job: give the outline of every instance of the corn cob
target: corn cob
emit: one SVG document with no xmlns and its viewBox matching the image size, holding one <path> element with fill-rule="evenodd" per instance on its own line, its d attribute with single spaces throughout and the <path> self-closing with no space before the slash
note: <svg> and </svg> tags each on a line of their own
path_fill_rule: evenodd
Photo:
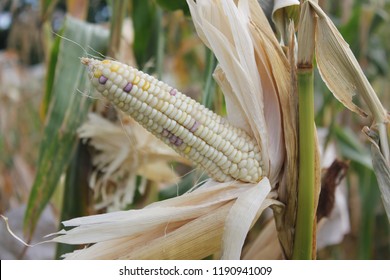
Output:
<svg viewBox="0 0 390 280">
<path fill-rule="evenodd" d="M 81 62 L 88 66 L 89 75 L 93 85 L 100 93 L 114 104 L 122 111 L 128 114 L 157 137 L 174 149 L 178 153 L 194 162 L 206 171 L 210 177 L 217 181 L 224 182 L 232 180 L 237 180 L 254 183 L 260 181 L 262 176 L 262 166 L 259 148 L 255 142 L 246 132 L 231 125 L 223 118 L 172 87 L 130 66 L 115 61 L 107 60 L 101 61 L 89 58 L 82 58 Z"/>
</svg>

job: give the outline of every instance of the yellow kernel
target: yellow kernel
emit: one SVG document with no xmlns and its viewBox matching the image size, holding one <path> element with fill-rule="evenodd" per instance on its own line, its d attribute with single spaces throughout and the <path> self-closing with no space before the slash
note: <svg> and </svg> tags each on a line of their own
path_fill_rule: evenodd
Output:
<svg viewBox="0 0 390 280">
<path fill-rule="evenodd" d="M 184 151 L 185 155 L 186 154 L 190 153 L 191 149 L 191 147 L 189 146 L 187 146 Z"/>
<path fill-rule="evenodd" d="M 102 64 L 110 64 L 110 61 L 108 60 L 104 60 L 103 59 Z"/>
<path fill-rule="evenodd" d="M 102 72 L 98 69 L 97 68 L 94 72 L 94 76 L 95 78 L 99 78 L 102 74 Z"/>
<path fill-rule="evenodd" d="M 150 88 L 150 83 L 147 81 L 145 81 L 145 83 L 143 87 L 143 90 L 146 91 Z"/>
<path fill-rule="evenodd" d="M 140 77 L 136 75 L 132 83 L 134 84 L 132 85 L 137 84 L 140 82 Z"/>
<path fill-rule="evenodd" d="M 112 64 L 110 68 L 111 71 L 113 72 L 117 72 L 118 68 L 119 70 L 119 65 L 117 64 Z"/>
</svg>

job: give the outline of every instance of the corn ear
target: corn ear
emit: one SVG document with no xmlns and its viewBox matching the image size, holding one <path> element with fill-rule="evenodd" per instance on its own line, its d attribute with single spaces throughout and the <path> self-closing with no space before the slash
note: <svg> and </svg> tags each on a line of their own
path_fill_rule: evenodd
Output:
<svg viewBox="0 0 390 280">
<path fill-rule="evenodd" d="M 111 60 L 105 60 L 101 61 L 89 58 L 82 58 L 81 62 L 88 66 L 89 75 L 93 85 L 100 93 L 114 104 L 122 111 L 128 114 L 153 134 L 171 147 L 177 152 L 203 168 L 214 180 L 222 182 L 234 180 L 253 183 L 261 181 L 262 175 L 262 165 L 259 147 L 254 140 L 244 131 L 229 124 L 226 120 L 180 92 L 176 89 L 130 66 Z"/>
</svg>

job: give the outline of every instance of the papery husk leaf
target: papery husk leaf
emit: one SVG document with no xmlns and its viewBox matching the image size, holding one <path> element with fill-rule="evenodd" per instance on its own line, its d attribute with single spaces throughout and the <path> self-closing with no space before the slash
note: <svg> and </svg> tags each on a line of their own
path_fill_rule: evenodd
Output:
<svg viewBox="0 0 390 280">
<path fill-rule="evenodd" d="M 209 255 L 219 252 L 221 245 L 221 238 L 226 217 L 233 204 L 240 195 L 247 192 L 253 184 L 245 184 L 233 182 L 227 183 L 220 183 L 210 180 L 206 184 L 192 192 L 167 200 L 154 203 L 143 209 L 117 212 L 74 219 L 64 222 L 64 226 L 77 226 L 69 231 L 61 231 L 57 233 L 62 235 L 54 238 L 53 241 L 75 244 L 96 243 L 88 248 L 66 255 L 67 258 L 73 258 L 90 259 L 94 258 L 105 259 L 119 258 L 154 259 L 160 258 L 169 259 L 190 259 L 203 258 Z M 260 209 L 267 207 L 272 203 L 280 203 L 272 199 L 267 199 Z"/>
<path fill-rule="evenodd" d="M 388 163 L 381 152 L 376 139 L 370 135 L 370 131 L 367 127 L 362 131 L 364 131 L 371 143 L 371 152 L 374 171 L 376 176 L 381 194 L 382 201 L 389 221 L 390 223 L 390 167 Z"/>
<path fill-rule="evenodd" d="M 86 243 L 93 243 L 128 236 L 131 234 L 137 234 L 170 221 L 182 221 L 195 218 L 208 212 L 231 200 L 236 198 L 247 186 L 246 184 L 238 185 L 231 183 L 218 183 L 214 181 L 210 181 L 194 192 L 170 199 L 154 203 L 143 209 L 113 212 L 104 214 L 77 218 L 63 222 L 65 227 L 77 227 L 70 230 L 57 232 L 60 234 L 64 234 L 53 239 L 53 241 L 71 243 L 69 244 Z"/>
<path fill-rule="evenodd" d="M 289 38 L 291 37 L 289 26 L 290 22 L 298 23 L 299 15 L 299 4 L 300 4 L 298 0 L 275 0 L 272 15 L 272 19 L 276 26 L 277 30 L 280 35 L 281 43 L 283 45 L 288 45 Z"/>
<path fill-rule="evenodd" d="M 362 97 L 369 109 L 370 113 L 376 122 L 382 123 L 387 121 L 386 111 L 381 104 L 376 94 L 367 79 L 348 45 L 330 19 L 317 4 L 312 1 L 307 1 L 304 5 L 307 3 L 313 8 L 317 16 L 317 21 L 315 41 L 315 45 L 317 64 L 322 78 L 335 97 L 346 107 L 364 117 L 368 114 L 365 112 L 352 101 L 354 95 L 358 94 Z"/>
<path fill-rule="evenodd" d="M 255 239 L 255 240 L 248 244 L 247 252 L 245 251 L 246 247 L 244 247 L 244 253 L 242 257 L 243 260 L 274 260 L 282 258 L 282 250 L 278 238 L 275 222 L 273 218 L 271 218 L 266 223 L 261 231 Z"/>
<path fill-rule="evenodd" d="M 264 17 L 261 16 L 261 12 L 253 1 L 251 1 L 252 20 L 251 25 L 251 32 L 257 47 L 256 51 L 266 64 L 272 75 L 274 84 L 277 89 L 279 102 L 282 109 L 283 134 L 285 149 L 285 162 L 282 181 L 278 190 L 279 196 L 279 200 L 287 205 L 283 212 L 275 213 L 280 240 L 284 249 L 286 255 L 291 255 L 292 249 L 293 232 L 295 223 L 297 192 L 297 151 L 297 93 L 295 71 L 295 63 L 294 54 L 295 50 L 294 39 L 294 26 L 292 22 L 290 25 L 290 32 L 292 36 L 286 57 L 280 46 L 272 32 Z"/>
<path fill-rule="evenodd" d="M 268 139 L 268 131 L 264 116 L 264 111 L 263 90 L 257 69 L 252 42 L 247 26 L 248 22 L 247 10 L 244 1 L 239 1 L 240 9 L 235 5 L 233 1 L 200 1 L 187 0 L 193 20 L 199 36 L 202 40 L 214 53 L 232 89 L 232 93 L 236 95 L 233 101 L 228 97 L 227 102 L 238 102 L 236 117 L 243 119 L 238 122 L 248 124 L 241 128 L 245 130 L 256 139 L 262 153 L 263 169 L 267 175 L 270 171 L 270 161 Z"/>
<path fill-rule="evenodd" d="M 146 232 L 140 235 L 105 241 L 93 245 L 87 249 L 76 251 L 74 253 L 65 255 L 66 259 L 164 259 L 177 259 L 181 260 L 188 259 L 202 259 L 206 257 L 219 252 L 221 247 L 221 240 L 225 218 L 233 202 L 229 202 L 216 210 L 197 219 L 175 226 L 167 221 L 165 226 L 151 232 Z"/>
<path fill-rule="evenodd" d="M 298 29 L 298 34 L 303 34 L 300 36 L 298 36 L 298 55 L 297 62 L 298 68 L 302 69 L 307 68 L 313 70 L 313 63 L 315 44 L 315 30 L 316 22 L 314 17 L 314 13 L 308 4 L 304 4 L 302 7 L 300 17 Z"/>
<path fill-rule="evenodd" d="M 254 186 L 250 188 L 239 196 L 232 206 L 226 219 L 223 237 L 222 259 L 240 259 L 242 247 L 243 247 L 245 239 L 258 211 L 261 207 L 266 197 L 271 190 L 269 179 L 265 178 Z"/>
</svg>

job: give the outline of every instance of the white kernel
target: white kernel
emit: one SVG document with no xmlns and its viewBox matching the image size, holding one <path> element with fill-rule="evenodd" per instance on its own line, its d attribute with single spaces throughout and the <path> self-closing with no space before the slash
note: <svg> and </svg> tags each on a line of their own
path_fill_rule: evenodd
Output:
<svg viewBox="0 0 390 280">
<path fill-rule="evenodd" d="M 124 102 L 125 101 L 128 94 L 127 93 L 122 91 L 121 95 L 119 97 L 119 101 Z"/>
<path fill-rule="evenodd" d="M 150 104 L 149 102 L 150 106 L 154 108 L 157 104 L 158 103 L 158 99 L 155 97 L 153 97 L 150 102 Z"/>
<path fill-rule="evenodd" d="M 168 108 L 169 104 L 170 103 L 164 102 L 162 107 L 161 110 L 161 111 L 165 113 Z"/>
<path fill-rule="evenodd" d="M 158 133 L 162 133 L 163 129 L 163 127 L 158 125 L 159 124 L 155 123 L 158 127 L 156 129 L 157 134 Z"/>
<path fill-rule="evenodd" d="M 217 150 L 212 147 L 210 147 L 209 151 L 206 156 L 211 160 L 214 160 L 215 158 L 218 154 Z"/>
<path fill-rule="evenodd" d="M 168 129 L 168 128 L 171 124 L 171 120 L 167 118 L 164 122 L 163 125 L 164 128 L 167 129 Z M 163 119 L 165 116 L 162 118 Z"/>
<path fill-rule="evenodd" d="M 121 75 L 117 75 L 113 81 L 115 84 L 119 86 L 121 83 L 123 79 Z"/>
<path fill-rule="evenodd" d="M 114 97 L 119 99 L 122 95 L 123 91 L 121 88 L 117 88 L 117 89 L 114 94 Z"/>
<path fill-rule="evenodd" d="M 142 93 L 139 98 L 141 100 L 139 101 L 145 102 L 148 96 L 148 93 L 146 91 L 142 91 Z"/>
<path fill-rule="evenodd" d="M 105 84 L 106 89 L 107 88 L 110 88 L 113 84 L 111 80 L 107 80 Z"/>
<path fill-rule="evenodd" d="M 179 122 L 179 121 L 181 118 L 183 114 L 184 113 L 180 110 L 178 110 L 175 108 L 176 109 L 175 112 L 176 110 L 174 117 L 175 120 Z"/>
<path fill-rule="evenodd" d="M 232 164 L 229 168 L 229 174 L 232 174 L 237 171 L 238 167 L 237 164 Z"/>
<path fill-rule="evenodd" d="M 183 126 L 188 127 L 188 125 L 192 119 L 193 118 L 189 115 L 187 115 L 187 116 L 184 122 L 183 121 Z"/>
<path fill-rule="evenodd" d="M 238 164 L 239 167 L 242 168 L 247 167 L 247 162 L 248 164 L 247 160 L 241 160 Z"/>
<path fill-rule="evenodd" d="M 152 108 L 149 106 L 147 106 L 145 112 L 143 113 L 147 116 L 151 116 L 150 115 L 152 111 Z"/>
<path fill-rule="evenodd" d="M 137 93 L 136 91 L 135 95 L 139 100 L 140 98 L 144 92 L 142 88 L 139 87 L 137 90 Z"/>
<path fill-rule="evenodd" d="M 145 80 L 144 79 L 140 79 L 139 83 L 138 84 L 138 85 L 141 89 L 144 85 L 145 83 Z"/>
<path fill-rule="evenodd" d="M 236 150 L 228 141 L 227 144 L 228 148 L 227 148 L 226 152 L 224 152 L 226 156 L 228 156 L 230 158 L 236 156 L 232 154 L 234 153 L 233 152 Z"/>
<path fill-rule="evenodd" d="M 131 88 L 130 94 L 135 95 L 135 93 L 138 91 L 138 87 L 135 85 L 133 85 L 132 90 Z"/>
<path fill-rule="evenodd" d="M 241 178 L 245 178 L 248 174 L 248 170 L 246 168 L 242 168 L 241 170 L 240 168 L 239 177 Z"/>
<path fill-rule="evenodd" d="M 210 147 L 206 142 L 206 145 L 200 150 L 203 155 L 206 155 L 208 152 L 210 148 Z"/>
<path fill-rule="evenodd" d="M 118 88 L 115 84 L 113 85 L 109 88 L 109 93 L 112 95 L 114 95 L 116 91 Z"/>
<path fill-rule="evenodd" d="M 122 72 L 124 73 L 122 74 L 125 79 L 128 79 L 130 75 L 130 73 L 128 69 L 126 69 Z"/>
<path fill-rule="evenodd" d="M 153 95 L 148 92 L 147 93 L 147 97 L 145 101 L 146 103 L 150 104 L 151 100 L 153 99 Z"/>
<path fill-rule="evenodd" d="M 168 115 L 170 115 L 174 109 L 174 107 L 172 103 L 170 105 L 169 103 L 167 110 L 164 112 Z"/>
<path fill-rule="evenodd" d="M 241 162 L 242 156 L 242 155 L 241 151 L 237 150 L 237 152 L 233 160 L 233 162 L 237 163 Z"/>
<path fill-rule="evenodd" d="M 105 77 L 109 77 L 109 76 L 111 72 L 109 69 L 110 68 L 103 68 L 102 73 Z"/>
<path fill-rule="evenodd" d="M 196 138 L 195 136 L 194 138 L 194 136 L 191 132 L 190 135 L 191 133 L 191 138 L 189 142 L 188 140 L 188 145 L 193 146 L 194 142 L 195 144 Z"/>
<path fill-rule="evenodd" d="M 151 108 L 151 112 L 149 117 L 152 118 L 154 118 L 156 115 L 158 111 L 155 109 L 151 107 L 149 108 Z"/>
<path fill-rule="evenodd" d="M 132 81 L 134 80 L 135 76 L 135 75 L 134 71 L 131 71 L 129 76 L 129 80 Z"/>
<path fill-rule="evenodd" d="M 185 112 L 187 112 L 187 107 L 188 107 L 187 103 L 183 102 L 180 107 L 181 110 Z"/>
<path fill-rule="evenodd" d="M 136 104 L 137 100 L 136 98 L 132 98 L 129 105 L 130 107 L 134 108 L 135 104 Z"/>
<path fill-rule="evenodd" d="M 201 139 L 206 139 L 206 137 L 210 130 L 209 129 L 207 126 L 204 126 L 203 130 L 201 130 L 201 134 L 200 132 L 199 137 L 203 138 Z M 207 140 L 206 142 L 208 142 Z"/>
<path fill-rule="evenodd" d="M 175 107 L 180 108 L 182 103 L 181 99 L 176 98 Z"/>
<path fill-rule="evenodd" d="M 204 167 L 206 170 L 210 168 L 210 166 L 212 163 L 213 162 L 209 160 L 205 160 L 207 161 L 202 162 Z"/>
<path fill-rule="evenodd" d="M 227 133 L 225 137 L 224 137 L 227 141 L 231 142 L 231 140 L 233 133 L 229 128 L 227 131 L 226 129 Z"/>
<path fill-rule="evenodd" d="M 138 110 L 142 113 L 144 113 L 145 109 L 146 111 L 147 105 L 146 103 L 142 103 L 140 109 Z"/>
<path fill-rule="evenodd" d="M 217 153 L 217 155 L 214 160 L 215 162 L 219 162 L 224 155 L 223 156 L 223 152 L 222 154 L 219 150 Z"/>
<path fill-rule="evenodd" d="M 194 161 L 198 161 L 201 155 L 200 156 L 199 152 L 197 152 L 194 148 L 195 152 L 193 156 L 192 157 L 193 162 Z"/>
<path fill-rule="evenodd" d="M 99 84 L 96 86 L 96 88 L 99 92 L 103 92 L 105 89 L 106 91 L 106 89 L 105 85 Z"/>
<path fill-rule="evenodd" d="M 214 133 L 213 133 L 210 138 L 208 142 L 210 146 L 211 145 L 215 147 L 215 143 L 217 138 L 217 135 Z"/>
<path fill-rule="evenodd" d="M 182 138 L 182 136 L 185 131 L 184 127 L 179 125 L 177 130 L 175 134 L 177 137 Z"/>
<path fill-rule="evenodd" d="M 127 104 L 131 101 L 132 97 L 130 94 L 126 94 L 125 92 L 125 98 L 124 103 L 128 103 Z"/>
<path fill-rule="evenodd" d="M 200 149 L 199 148 L 202 142 L 203 142 L 200 138 L 196 137 L 195 136 L 196 140 L 194 144 L 194 147 L 198 149 L 199 151 Z"/>
</svg>

